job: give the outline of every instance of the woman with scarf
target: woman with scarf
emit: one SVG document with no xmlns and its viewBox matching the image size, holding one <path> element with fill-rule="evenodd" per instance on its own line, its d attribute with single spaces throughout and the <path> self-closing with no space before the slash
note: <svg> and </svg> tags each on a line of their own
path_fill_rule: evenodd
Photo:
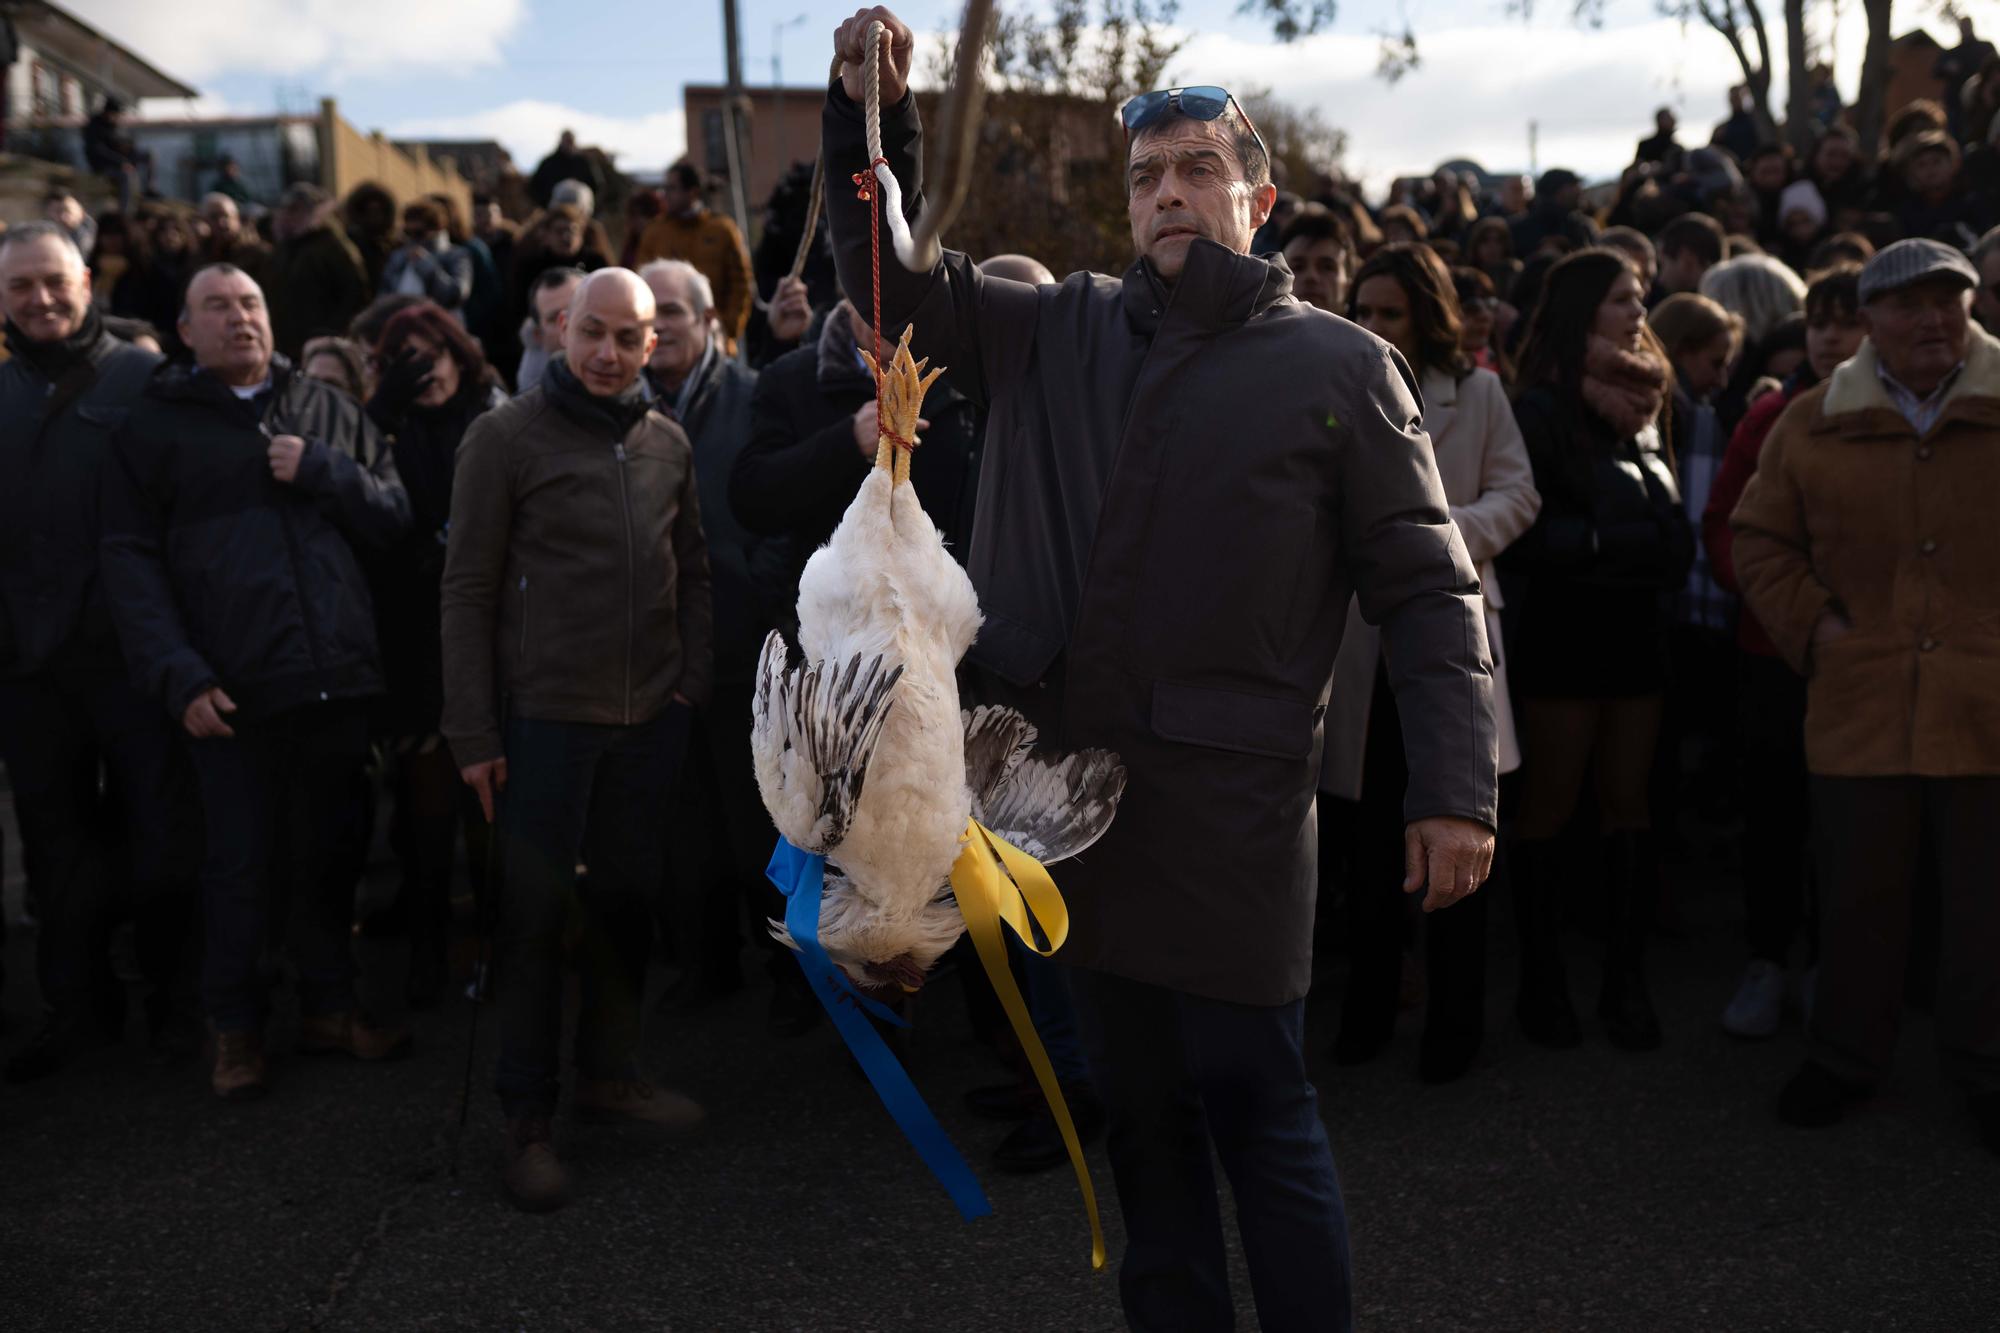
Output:
<svg viewBox="0 0 2000 1333">
<path fill-rule="evenodd" d="M 1672 382 L 1668 359 L 1645 321 L 1644 290 L 1623 255 L 1592 247 L 1566 257 L 1552 268 L 1521 348 L 1514 408 L 1543 504 L 1535 524 L 1501 557 L 1520 616 L 1510 674 L 1514 696 L 1523 701 L 1523 792 L 1510 856 L 1523 954 L 1517 1014 L 1529 1039 L 1549 1047 L 1575 1046 L 1581 1037 L 1564 974 L 1559 918 L 1565 882 L 1555 862 L 1556 840 L 1577 808 L 1585 775 L 1591 773 L 1606 852 L 1600 894 L 1608 914 L 1607 946 L 1598 1011 L 1614 1044 L 1633 1051 L 1657 1047 L 1662 1037 L 1643 975 L 1642 958 L 1659 875 L 1650 826 L 1649 779 L 1661 714 L 1672 598 L 1684 581 L 1693 555 L 1693 530 L 1682 507 L 1661 420 Z"/>
<path fill-rule="evenodd" d="M 440 600 L 455 453 L 468 428 L 481 414 L 506 400 L 481 348 L 452 314 L 427 300 L 398 312 L 385 326 L 375 357 L 377 386 L 366 409 L 390 443 L 413 511 L 410 534 L 377 571 L 375 594 L 389 692 L 380 724 L 387 739 L 397 799 L 392 841 L 402 867 L 401 885 L 391 907 L 368 918 L 363 927 L 370 936 L 410 939 L 409 1002 L 418 1009 L 435 1006 L 444 989 L 454 851 L 462 815 L 477 809 L 438 730 L 443 701 Z"/>
<path fill-rule="evenodd" d="M 1500 651 L 1500 594 L 1490 562 L 1531 525 L 1539 506 L 1529 460 L 1500 379 L 1475 365 L 1462 349 L 1461 313 L 1451 274 L 1428 245 L 1395 241 L 1379 249 L 1358 271 L 1346 311 L 1349 318 L 1396 348 L 1418 378 L 1427 432 L 1453 520 L 1472 560 L 1482 567 L 1486 629 L 1496 657 L 1493 673 L 1500 772 L 1520 766 Z M 1404 946 L 1416 901 L 1399 890 L 1405 873 L 1404 795 L 1409 782 L 1398 707 L 1389 685 L 1380 632 L 1362 620 L 1357 603 L 1350 605 L 1326 716 L 1321 791 L 1335 798 L 1321 803 L 1327 864 L 1344 848 L 1348 947 L 1352 962 L 1333 1057 L 1341 1065 L 1361 1064 L 1383 1051 L 1393 1034 Z M 1484 1031 L 1486 911 L 1469 899 L 1454 911 L 1421 915 L 1429 994 L 1418 1064 L 1420 1079 L 1437 1084 L 1461 1077 L 1476 1056 Z"/>
</svg>

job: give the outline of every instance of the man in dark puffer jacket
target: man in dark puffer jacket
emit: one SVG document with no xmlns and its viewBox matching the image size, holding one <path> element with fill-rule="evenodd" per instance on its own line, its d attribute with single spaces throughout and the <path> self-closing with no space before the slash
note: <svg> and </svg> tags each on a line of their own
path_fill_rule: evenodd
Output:
<svg viewBox="0 0 2000 1333">
<path fill-rule="evenodd" d="M 352 886 L 317 873 L 369 740 L 364 702 L 384 689 L 373 610 L 354 544 L 383 549 L 402 536 L 410 520 L 407 498 L 373 427 L 353 400 L 274 358 L 268 314 L 258 285 L 233 265 L 213 265 L 191 280 L 179 329 L 197 364 L 159 370 L 116 444 L 117 464 L 105 478 L 102 562 L 113 618 L 138 686 L 181 722 L 187 733 L 206 816 L 204 1001 L 217 1036 L 213 1089 L 227 1099 L 263 1092 L 263 989 L 256 964 L 265 933 L 267 874 L 276 862 L 285 891 L 301 893 L 294 935 L 301 990 L 301 1049 L 377 1060 L 405 1049 L 408 1034 L 375 1028 L 357 1010 L 348 945 Z"/>
<path fill-rule="evenodd" d="M 107 943 L 121 906 L 135 917 L 139 961 L 154 989 L 147 1002 L 155 1039 L 165 1054 L 190 1043 L 195 1028 L 191 970 L 179 967 L 193 926 L 195 823 L 181 756 L 170 723 L 130 684 L 98 579 L 99 485 L 114 432 L 141 393 L 160 358 L 112 338 L 90 303 L 90 275 L 69 235 L 51 222 L 16 225 L 0 243 L 0 295 L 11 358 L 0 370 L 0 755 L 6 762 L 41 923 L 36 954 L 48 1024 L 6 1064 L 10 1083 L 53 1073 L 80 1047 L 122 1030 L 125 990 L 110 971 Z M 104 838 L 107 812 L 125 837 Z M 100 794 L 100 770 L 112 779 Z"/>
</svg>

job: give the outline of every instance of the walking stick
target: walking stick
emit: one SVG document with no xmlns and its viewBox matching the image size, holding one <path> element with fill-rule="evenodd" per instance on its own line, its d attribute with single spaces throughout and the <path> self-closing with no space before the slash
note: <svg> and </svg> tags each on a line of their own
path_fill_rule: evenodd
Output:
<svg viewBox="0 0 2000 1333">
<path fill-rule="evenodd" d="M 463 1136 L 469 1119 L 469 1104 L 480 1014 L 490 995 L 490 959 L 492 927 L 503 845 L 501 818 L 502 807 L 497 788 L 493 797 L 493 817 L 489 825 L 487 857 L 480 884 L 476 886 L 475 916 L 479 942 L 471 995 L 473 1010 L 467 1038 L 456 1127 L 454 1133 L 450 1169 L 451 1178 L 457 1178 Z M 500 712 L 500 731 L 504 741 L 510 710 L 510 696 L 502 695 Z"/>
</svg>

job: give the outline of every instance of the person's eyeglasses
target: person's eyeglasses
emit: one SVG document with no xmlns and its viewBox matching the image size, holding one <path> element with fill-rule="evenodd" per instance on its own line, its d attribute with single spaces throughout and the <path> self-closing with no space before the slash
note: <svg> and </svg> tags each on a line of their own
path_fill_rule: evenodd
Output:
<svg viewBox="0 0 2000 1333">
<path fill-rule="evenodd" d="M 1234 106 L 1268 164 L 1270 160 L 1269 150 L 1248 114 L 1227 90 L 1218 86 L 1204 85 L 1152 91 L 1135 96 L 1126 103 L 1121 112 L 1121 120 L 1128 144 L 1132 135 L 1176 111 L 1193 120 L 1211 122 L 1223 116 L 1227 109 Z"/>
</svg>

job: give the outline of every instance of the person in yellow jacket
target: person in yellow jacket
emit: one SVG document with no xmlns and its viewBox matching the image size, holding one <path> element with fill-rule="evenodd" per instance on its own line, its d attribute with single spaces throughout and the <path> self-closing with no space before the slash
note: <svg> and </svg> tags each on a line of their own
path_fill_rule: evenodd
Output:
<svg viewBox="0 0 2000 1333">
<path fill-rule="evenodd" d="M 743 237 L 732 220 L 709 209 L 702 199 L 700 172 L 684 160 L 668 168 L 663 189 L 664 210 L 642 233 L 637 258 L 639 266 L 658 259 L 682 260 L 695 266 L 708 280 L 714 292 L 715 312 L 722 330 L 732 344 L 742 336 L 751 311 L 753 291 L 749 256 Z"/>
</svg>

